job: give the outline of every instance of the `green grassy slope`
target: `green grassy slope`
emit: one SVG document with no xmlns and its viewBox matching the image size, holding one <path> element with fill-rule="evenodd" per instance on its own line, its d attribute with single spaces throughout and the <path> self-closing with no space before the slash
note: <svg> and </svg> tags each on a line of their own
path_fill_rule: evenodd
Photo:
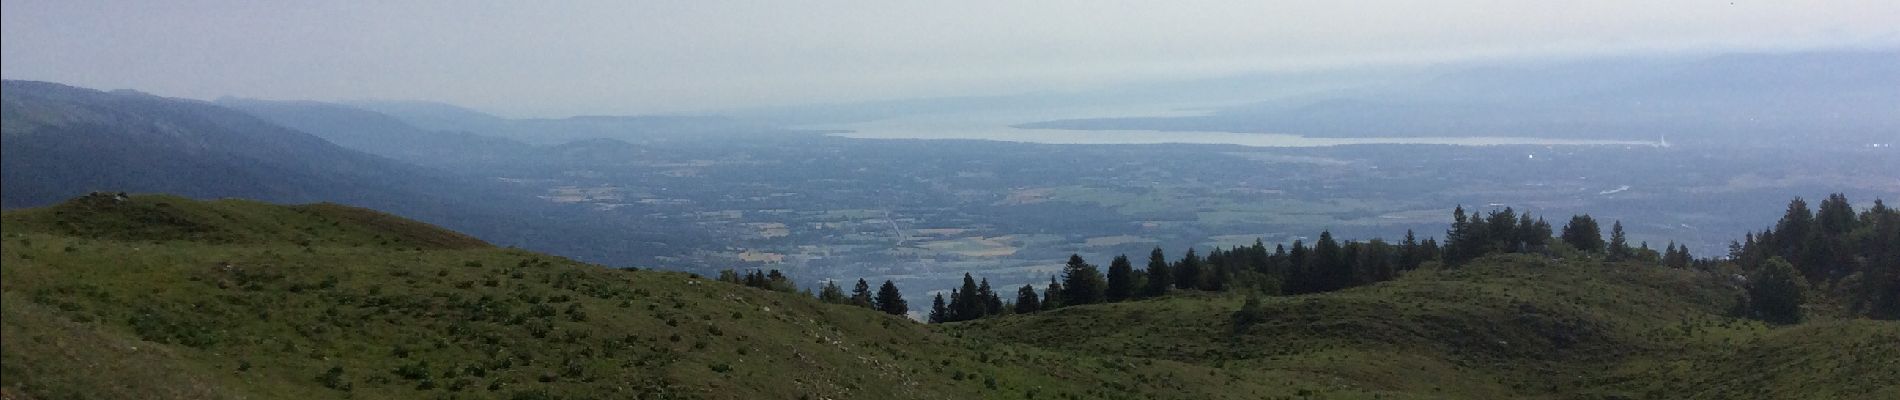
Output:
<svg viewBox="0 0 1900 400">
<path fill-rule="evenodd" d="M 126 201 L 88 197 L 54 207 L 5 213 L 0 276 L 0 389 L 13 398 L 705 398 L 728 399 L 785 398 L 940 399 L 985 398 L 1237 398 L 1264 385 L 1237 381 L 1213 367 L 1166 361 L 1149 361 L 1067 354 L 1023 346 L 985 346 L 939 334 L 922 324 L 853 307 L 822 304 L 805 296 L 764 291 L 668 272 L 614 270 L 535 253 L 480 245 L 455 234 L 361 210 L 324 206 L 276 206 L 244 201 L 200 202 L 165 196 L 136 196 Z M 1117 385 L 1141 373 L 1166 373 L 1192 385 L 1135 390 Z"/>
<path fill-rule="evenodd" d="M 1114 304 L 1070 308 L 1048 313 L 951 324 L 947 329 L 967 337 L 983 337 L 1079 354 L 1122 354 L 1249 371 L 1328 397 L 1351 397 L 1368 392 L 1391 397 L 1518 398 L 1880 398 L 1900 388 L 1900 323 L 1836 320 L 1774 330 L 1757 322 L 1726 317 L 1740 290 L 1710 274 L 1634 265 L 1555 261 L 1523 256 L 1496 256 L 1457 270 L 1417 272 L 1395 281 L 1340 292 L 1264 299 L 1260 322 L 1237 330 L 1231 317 L 1245 299 L 1235 294 L 1199 294 Z"/>
<path fill-rule="evenodd" d="M 1728 280 L 1706 274 L 1642 266 L 1549 260 L 1522 256 L 1487 258 L 1463 269 L 1416 271 L 1398 280 L 1334 293 L 1264 298 L 1258 322 L 1240 329 L 1231 322 L 1243 296 L 1199 293 L 935 326 L 848 306 L 822 304 L 806 296 L 753 289 L 671 272 L 615 270 L 521 250 L 496 248 L 455 233 L 368 210 L 327 205 L 279 206 L 238 200 L 197 201 L 165 196 L 87 197 L 53 207 L 6 212 L 0 225 L 0 392 L 18 399 L 115 398 L 295 398 L 546 399 L 550 398 L 875 399 L 1709 398 L 1893 398 L 1900 388 L 1900 323 L 1829 319 L 1780 329 L 1726 317 L 1739 292 Z"/>
<path fill-rule="evenodd" d="M 185 241 L 213 244 L 292 244 L 314 246 L 375 247 L 425 249 L 466 249 L 492 247 L 486 243 L 469 236 L 372 210 L 326 203 L 294 206 L 282 206 L 247 200 L 198 201 L 176 196 L 144 195 L 121 199 L 109 194 L 93 194 L 48 207 L 10 212 L 5 217 L 6 228 L 12 231 L 131 242 L 139 241 L 156 242 Z"/>
</svg>

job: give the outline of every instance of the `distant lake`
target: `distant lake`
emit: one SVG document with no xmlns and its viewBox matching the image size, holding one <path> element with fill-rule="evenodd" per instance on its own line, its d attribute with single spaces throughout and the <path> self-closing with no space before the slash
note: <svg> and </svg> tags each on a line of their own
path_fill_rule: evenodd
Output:
<svg viewBox="0 0 1900 400">
<path fill-rule="evenodd" d="M 1298 135 L 1218 132 L 1110 131 L 1089 131 L 1001 128 L 946 130 L 885 129 L 867 129 L 831 134 L 831 136 L 864 139 L 908 139 L 979 140 L 1050 144 L 1220 144 L 1260 147 L 1317 147 L 1366 144 L 1410 144 L 1479 146 L 1502 145 L 1631 145 L 1652 146 L 1654 142 L 1638 141 L 1583 140 L 1514 137 L 1414 137 L 1346 138 L 1308 137 Z"/>
<path fill-rule="evenodd" d="M 1198 131 L 1086 130 L 1030 129 L 1015 128 L 1010 125 L 1045 119 L 1000 119 L 992 118 L 959 118 L 953 117 L 907 118 L 847 124 L 827 125 L 813 128 L 844 131 L 830 134 L 838 137 L 870 139 L 982 140 L 1025 143 L 1099 145 L 1112 144 L 1217 144 L 1259 147 L 1318 147 L 1348 145 L 1381 144 L 1458 145 L 1465 146 L 1520 145 L 1592 145 L 1655 146 L 1657 142 L 1645 141 L 1596 140 L 1518 137 L 1310 137 L 1288 134 L 1247 133 Z"/>
</svg>

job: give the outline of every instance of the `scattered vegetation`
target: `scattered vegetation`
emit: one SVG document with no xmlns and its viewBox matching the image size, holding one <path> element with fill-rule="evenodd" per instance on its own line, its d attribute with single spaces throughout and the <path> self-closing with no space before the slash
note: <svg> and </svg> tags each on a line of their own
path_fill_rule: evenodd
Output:
<svg viewBox="0 0 1900 400">
<path fill-rule="evenodd" d="M 1262 245 L 1216 250 L 1170 262 L 1156 249 L 1142 271 L 1122 256 L 1104 274 L 1078 256 L 1046 288 L 1022 287 L 1010 302 L 974 275 L 931 306 L 932 324 L 911 323 L 895 284 L 858 281 L 850 293 L 830 282 L 815 295 L 801 294 L 766 271 L 706 280 L 684 273 L 615 270 L 556 257 L 456 240 L 459 235 L 392 217 L 344 217 L 322 208 L 136 195 L 125 199 L 83 198 L 56 207 L 6 212 L 0 309 L 0 391 L 24 398 L 990 398 L 1047 399 L 1462 398 L 1571 397 L 1604 398 L 1891 398 L 1900 395 L 1900 322 L 1850 318 L 1881 315 L 1881 296 L 1866 289 L 1890 272 L 1892 213 L 1878 204 L 1836 235 L 1804 234 L 1813 243 L 1844 243 L 1844 267 L 1815 268 L 1804 262 L 1834 258 L 1693 259 L 1679 249 L 1644 253 L 1641 245 L 1610 261 L 1620 241 L 1608 239 L 1599 250 L 1572 241 L 1595 223 L 1574 217 L 1558 238 L 1538 219 L 1496 212 L 1455 224 L 1445 245 L 1408 236 L 1397 245 L 1332 239 L 1269 251 Z M 1812 222 L 1786 224 L 1735 246 L 1739 255 L 1768 254 L 1783 233 Z"/>
</svg>

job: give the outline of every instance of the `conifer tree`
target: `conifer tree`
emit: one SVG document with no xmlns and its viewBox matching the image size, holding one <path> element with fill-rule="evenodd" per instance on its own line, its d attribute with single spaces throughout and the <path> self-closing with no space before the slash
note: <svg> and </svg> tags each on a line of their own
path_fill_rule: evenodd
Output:
<svg viewBox="0 0 1900 400">
<path fill-rule="evenodd" d="M 876 309 L 888 314 L 895 315 L 906 315 L 909 310 L 906 302 L 897 288 L 892 281 L 886 280 L 880 288 L 875 300 L 876 305 Z"/>
<path fill-rule="evenodd" d="M 986 315 L 987 308 L 984 300 L 979 293 L 980 289 L 976 281 L 970 274 L 965 273 L 960 289 L 953 290 L 953 296 L 950 305 L 952 321 L 964 321 L 982 318 Z"/>
<path fill-rule="evenodd" d="M 1202 281 L 1202 285 L 1201 289 L 1207 291 L 1224 291 L 1227 287 L 1227 281 L 1231 277 L 1233 269 L 1231 267 L 1235 260 L 1231 257 L 1235 254 L 1230 252 L 1225 254 L 1220 262 L 1209 262 L 1205 272 L 1205 277 Z"/>
<path fill-rule="evenodd" d="M 1014 306 L 1015 313 L 1020 314 L 1024 314 L 1037 312 L 1041 310 L 1041 302 L 1037 293 L 1033 285 L 1024 285 L 1019 290 Z"/>
<path fill-rule="evenodd" d="M 979 282 L 977 298 L 981 300 L 983 305 L 982 316 L 999 315 L 1003 313 L 1003 303 L 999 296 L 993 291 L 986 277 Z"/>
<path fill-rule="evenodd" d="M 1608 248 L 1608 261 L 1622 261 L 1627 260 L 1634 256 L 1634 251 L 1627 243 L 1627 239 L 1619 219 L 1613 223 L 1611 238 Z"/>
<path fill-rule="evenodd" d="M 1137 293 L 1134 284 L 1134 273 L 1131 262 L 1126 255 L 1120 255 L 1113 259 L 1107 273 L 1107 287 L 1105 293 L 1105 299 L 1109 302 L 1118 302 L 1130 299 Z"/>
<path fill-rule="evenodd" d="M 1605 251 L 1605 244 L 1598 224 L 1589 214 L 1573 216 L 1569 223 L 1565 225 L 1562 231 L 1561 238 L 1564 242 L 1579 251 L 1590 253 L 1596 253 Z"/>
<path fill-rule="evenodd" d="M 1424 261 L 1421 258 L 1420 245 L 1415 236 L 1413 231 L 1408 229 L 1404 238 L 1399 246 L 1399 260 L 1397 266 L 1399 270 L 1403 271 L 1415 269 Z"/>
<path fill-rule="evenodd" d="M 1248 250 L 1246 270 L 1260 274 L 1270 274 L 1271 256 L 1260 238 L 1256 238 L 1255 242 Z"/>
<path fill-rule="evenodd" d="M 1831 195 L 1821 203 L 1815 218 L 1818 230 L 1825 236 L 1836 237 L 1844 235 L 1854 230 L 1859 222 L 1856 214 L 1844 194 L 1835 193 Z"/>
<path fill-rule="evenodd" d="M 849 302 L 849 300 L 838 285 L 835 280 L 828 280 L 825 285 L 821 288 L 820 292 L 817 297 L 821 302 L 831 304 L 844 304 Z"/>
<path fill-rule="evenodd" d="M 1201 284 L 1202 274 L 1202 264 L 1194 249 L 1190 248 L 1186 253 L 1181 261 L 1177 262 L 1173 267 L 1175 287 L 1179 289 L 1199 289 Z"/>
<path fill-rule="evenodd" d="M 1546 250 L 1553 233 L 1551 225 L 1540 217 L 1533 220 L 1527 212 L 1521 216 L 1518 236 L 1524 248 L 1519 251 L 1536 251 L 1540 252 Z"/>
<path fill-rule="evenodd" d="M 1351 280 L 1351 270 L 1344 262 L 1342 248 L 1328 231 L 1323 231 L 1312 252 L 1312 291 L 1321 292 L 1337 290 L 1346 287 Z"/>
<path fill-rule="evenodd" d="M 1861 253 L 1865 254 L 1866 261 L 1862 265 L 1862 281 L 1856 301 L 1865 314 L 1875 319 L 1900 320 L 1900 212 L 1886 206 L 1881 200 L 1877 199 L 1872 207 L 1861 216 L 1868 241 Z"/>
<path fill-rule="evenodd" d="M 1163 296 L 1173 284 L 1172 271 L 1166 260 L 1160 247 L 1156 247 L 1151 253 L 1146 271 L 1147 285 L 1144 295 L 1151 297 Z"/>
<path fill-rule="evenodd" d="M 1072 306 L 1101 303 L 1105 297 L 1106 283 L 1101 273 L 1096 266 L 1086 263 L 1079 255 L 1073 254 L 1064 267 L 1063 278 L 1063 304 Z"/>
<path fill-rule="evenodd" d="M 966 297 L 957 289 L 952 289 L 948 297 L 948 301 L 944 318 L 944 322 L 956 322 L 974 319 L 973 315 L 966 314 L 960 310 L 966 309 L 968 305 L 965 301 Z"/>
<path fill-rule="evenodd" d="M 1283 281 L 1288 274 L 1290 269 L 1288 265 L 1290 256 L 1285 245 L 1276 244 L 1274 252 L 1268 256 L 1268 269 L 1264 272 L 1268 275 L 1276 277 Z"/>
<path fill-rule="evenodd" d="M 1447 264 L 1455 264 L 1463 261 L 1462 255 L 1470 250 L 1461 247 L 1469 247 L 1474 235 L 1471 220 L 1460 204 L 1454 210 L 1452 224 L 1447 231 L 1444 251 Z"/>
<path fill-rule="evenodd" d="M 1393 255 L 1395 251 L 1392 246 L 1380 239 L 1375 238 L 1365 243 L 1363 252 L 1355 277 L 1357 281 L 1353 284 L 1368 284 L 1390 280 L 1397 276 L 1398 270 L 1393 263 Z"/>
<path fill-rule="evenodd" d="M 931 310 L 928 316 L 928 323 L 936 323 L 951 322 L 946 320 L 948 313 L 943 294 L 939 293 L 934 296 Z"/>
<path fill-rule="evenodd" d="M 858 280 L 855 286 L 850 299 L 850 303 L 861 307 L 870 308 L 874 307 L 872 295 L 868 283 L 862 278 Z"/>
<path fill-rule="evenodd" d="M 1043 294 L 1043 298 L 1041 304 L 1043 310 L 1050 310 L 1060 308 L 1067 305 L 1063 303 L 1064 287 L 1051 275 L 1050 281 Z"/>
<path fill-rule="evenodd" d="M 1784 215 L 1777 223 L 1772 235 L 1775 240 L 1771 244 L 1776 251 L 1770 255 L 1782 257 L 1786 260 L 1800 260 L 1806 252 L 1807 243 L 1810 243 L 1809 236 L 1813 231 L 1813 215 L 1804 199 L 1797 197 L 1790 202 Z M 1796 266 L 1803 268 L 1803 272 L 1811 277 L 1818 274 L 1804 266 Z"/>
<path fill-rule="evenodd" d="M 1311 265 L 1308 255 L 1309 251 L 1302 241 L 1296 239 L 1291 249 L 1288 253 L 1288 270 L 1285 278 L 1286 282 L 1283 289 L 1287 294 L 1302 294 L 1312 292 Z"/>
<path fill-rule="evenodd" d="M 1489 240 L 1486 229 L 1488 225 L 1482 213 L 1472 213 L 1466 225 L 1466 229 L 1456 241 L 1449 243 L 1448 262 L 1454 264 L 1461 264 L 1486 252 L 1483 248 Z"/>
<path fill-rule="evenodd" d="M 779 270 L 774 269 L 765 275 L 762 287 L 769 290 L 784 292 L 794 292 L 797 290 L 796 285 L 789 277 L 785 275 Z"/>
<path fill-rule="evenodd" d="M 1474 257 L 1493 252 L 1500 252 L 1509 253 L 1522 251 L 1520 245 L 1523 241 L 1519 235 L 1522 233 L 1518 228 L 1519 219 L 1513 208 L 1507 207 L 1501 210 L 1492 211 L 1489 215 L 1488 224 L 1484 229 L 1488 233 L 1487 237 L 1488 241 L 1482 244 L 1484 250 L 1472 256 Z"/>
</svg>

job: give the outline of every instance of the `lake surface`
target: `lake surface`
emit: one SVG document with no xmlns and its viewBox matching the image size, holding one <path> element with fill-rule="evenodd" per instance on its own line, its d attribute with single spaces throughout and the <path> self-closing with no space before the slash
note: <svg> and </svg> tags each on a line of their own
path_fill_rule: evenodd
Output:
<svg viewBox="0 0 1900 400">
<path fill-rule="evenodd" d="M 1288 134 L 1249 133 L 1198 131 L 1091 130 L 1028 129 L 1016 128 L 1009 125 L 1050 119 L 1054 118 L 1026 118 L 1021 115 L 1007 116 L 989 115 L 977 116 L 965 115 L 903 118 L 859 123 L 827 125 L 810 128 L 845 131 L 830 136 L 863 139 L 979 140 L 1047 144 L 1105 145 L 1110 144 L 1214 144 L 1259 147 L 1318 147 L 1348 145 L 1381 144 L 1457 145 L 1466 146 L 1521 145 L 1592 145 L 1657 146 L 1659 142 L 1645 141 L 1597 140 L 1513 137 L 1310 137 Z"/>
<path fill-rule="evenodd" d="M 1502 145 L 1627 145 L 1654 146 L 1654 142 L 1638 141 L 1582 140 L 1514 137 L 1395 137 L 1353 138 L 1307 137 L 1297 135 L 1219 132 L 1110 131 L 1089 131 L 1022 129 L 1003 127 L 948 130 L 893 129 L 865 129 L 830 134 L 834 136 L 863 139 L 905 139 L 980 140 L 1048 144 L 1218 144 L 1258 147 L 1317 147 L 1368 144 L 1406 144 L 1479 146 Z"/>
</svg>

